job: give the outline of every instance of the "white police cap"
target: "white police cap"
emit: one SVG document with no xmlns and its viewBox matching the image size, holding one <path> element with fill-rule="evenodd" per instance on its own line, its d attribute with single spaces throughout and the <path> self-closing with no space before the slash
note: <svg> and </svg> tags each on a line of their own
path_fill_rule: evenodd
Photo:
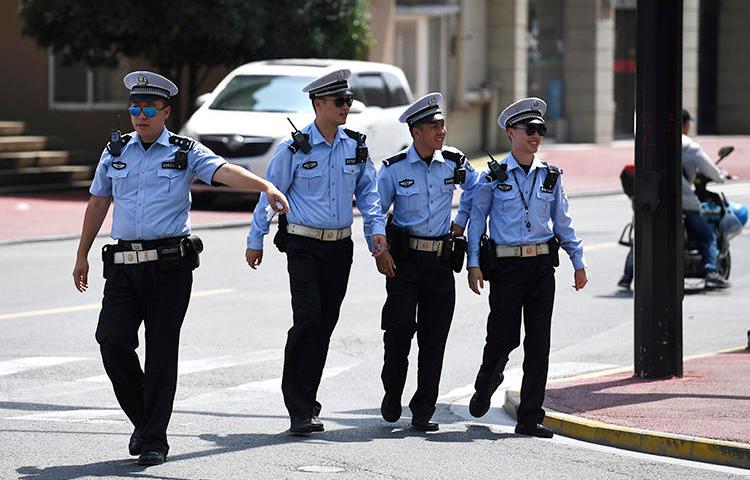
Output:
<svg viewBox="0 0 750 480">
<path fill-rule="evenodd" d="M 498 123 L 501 128 L 506 129 L 520 122 L 529 120 L 525 123 L 545 123 L 543 117 L 547 108 L 547 104 L 543 100 L 536 97 L 530 97 L 515 102 L 504 109 L 498 117 Z"/>
<path fill-rule="evenodd" d="M 178 93 L 178 87 L 170 80 L 158 74 L 147 71 L 135 71 L 126 74 L 123 80 L 126 87 L 130 91 L 131 99 L 135 96 L 145 95 L 146 96 L 155 96 L 168 99 Z"/>
<path fill-rule="evenodd" d="M 399 120 L 402 123 L 406 123 L 411 126 L 420 121 L 431 121 L 444 119 L 440 106 L 443 101 L 443 95 L 438 92 L 432 92 L 420 98 L 408 107 L 400 117 Z"/>
<path fill-rule="evenodd" d="M 302 91 L 308 93 L 311 99 L 318 97 L 337 95 L 341 96 L 354 95 L 350 89 L 348 81 L 351 75 L 351 71 L 347 69 L 340 69 L 328 73 L 320 77 L 304 87 Z"/>
</svg>

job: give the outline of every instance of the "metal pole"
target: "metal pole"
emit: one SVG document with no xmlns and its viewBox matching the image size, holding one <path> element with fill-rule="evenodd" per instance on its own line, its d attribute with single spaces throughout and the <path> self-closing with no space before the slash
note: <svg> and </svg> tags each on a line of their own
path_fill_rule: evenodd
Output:
<svg viewBox="0 0 750 480">
<path fill-rule="evenodd" d="M 682 28 L 682 0 L 639 0 L 637 7 L 638 41 L 637 54 L 636 109 L 637 114 L 635 156 L 636 173 L 635 192 L 635 374 L 642 378 L 655 378 L 682 375 L 682 301 L 683 295 L 682 256 L 683 248 L 681 207 L 681 178 Z"/>
</svg>

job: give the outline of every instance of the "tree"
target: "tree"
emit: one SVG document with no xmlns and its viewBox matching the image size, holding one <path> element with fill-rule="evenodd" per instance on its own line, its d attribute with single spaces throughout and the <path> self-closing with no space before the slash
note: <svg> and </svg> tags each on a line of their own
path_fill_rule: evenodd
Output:
<svg viewBox="0 0 750 480">
<path fill-rule="evenodd" d="M 180 0 L 103 2 L 94 0 L 20 0 L 20 11 L 24 35 L 33 37 L 41 47 L 49 48 L 66 63 L 82 62 L 90 66 L 115 66 L 121 56 L 142 58 L 178 83 L 190 106 L 194 105 L 198 90 L 210 68 L 220 66 L 230 67 L 249 61 L 285 57 L 362 58 L 371 40 L 367 18 L 367 0 L 211 0 Z M 173 115 L 178 123 L 183 119 L 178 110 Z"/>
</svg>

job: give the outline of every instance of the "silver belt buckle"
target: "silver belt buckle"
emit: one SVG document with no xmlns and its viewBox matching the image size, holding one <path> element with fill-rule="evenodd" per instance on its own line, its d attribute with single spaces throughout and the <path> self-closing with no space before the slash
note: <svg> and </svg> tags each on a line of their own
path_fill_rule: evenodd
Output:
<svg viewBox="0 0 750 480">
<path fill-rule="evenodd" d="M 138 255 L 137 251 L 126 251 L 121 253 L 123 253 L 123 263 L 126 264 L 135 264 L 139 263 Z"/>
<path fill-rule="evenodd" d="M 527 245 L 522 247 L 523 251 L 521 256 L 524 257 L 532 257 L 537 256 L 537 246 L 535 245 Z"/>
<path fill-rule="evenodd" d="M 339 233 L 335 230 L 323 230 L 323 240 L 337 240 L 337 233 Z"/>
</svg>

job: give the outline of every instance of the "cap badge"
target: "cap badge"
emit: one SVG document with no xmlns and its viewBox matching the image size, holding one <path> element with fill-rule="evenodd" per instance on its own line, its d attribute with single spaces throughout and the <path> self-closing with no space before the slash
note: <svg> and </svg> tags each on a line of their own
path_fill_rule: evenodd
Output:
<svg viewBox="0 0 750 480">
<path fill-rule="evenodd" d="M 338 79 L 341 81 L 346 79 L 346 75 L 345 71 L 341 70 L 343 71 L 339 71 L 338 75 Z"/>
<path fill-rule="evenodd" d="M 147 85 L 148 83 L 148 81 L 145 75 L 139 75 L 137 78 L 137 84 L 138 86 L 143 87 Z"/>
<path fill-rule="evenodd" d="M 438 104 L 437 98 L 433 97 L 428 100 L 428 105 L 430 106 L 434 106 Z"/>
<path fill-rule="evenodd" d="M 534 109 L 539 109 L 540 104 L 539 104 L 538 100 L 533 100 L 531 104 L 531 108 Z"/>
</svg>

